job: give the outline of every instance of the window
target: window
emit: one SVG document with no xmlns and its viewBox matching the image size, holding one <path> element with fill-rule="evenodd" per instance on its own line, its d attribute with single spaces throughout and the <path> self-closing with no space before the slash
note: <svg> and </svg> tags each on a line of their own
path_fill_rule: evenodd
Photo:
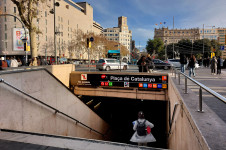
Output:
<svg viewBox="0 0 226 150">
<path fill-rule="evenodd" d="M 45 11 L 45 17 L 47 17 L 47 11 Z"/>
<path fill-rule="evenodd" d="M 68 21 L 68 26 L 69 24 L 69 19 Z"/>
<path fill-rule="evenodd" d="M 5 42 L 5 43 L 5 47 L 7 50 L 8 46 L 7 42 Z"/>
<path fill-rule="evenodd" d="M 46 29 L 46 34 L 47 32 L 47 27 Z"/>
<path fill-rule="evenodd" d="M 5 40 L 7 40 L 7 33 L 5 33 Z"/>
<path fill-rule="evenodd" d="M 5 15 L 5 22 L 7 22 L 7 17 Z"/>
<path fill-rule="evenodd" d="M 47 18 L 45 21 L 45 22 L 47 26 Z"/>
<path fill-rule="evenodd" d="M 14 22 L 16 22 L 16 17 L 14 17 Z"/>
<path fill-rule="evenodd" d="M 6 12 L 6 5 L 4 8 L 4 12 Z"/>
<path fill-rule="evenodd" d="M 7 31 L 7 24 L 5 24 L 5 31 Z"/>
<path fill-rule="evenodd" d="M 46 37 L 46 42 L 48 39 L 46 35 Z"/>
<path fill-rule="evenodd" d="M 16 13 L 16 7 L 14 7 L 14 13 Z"/>
</svg>

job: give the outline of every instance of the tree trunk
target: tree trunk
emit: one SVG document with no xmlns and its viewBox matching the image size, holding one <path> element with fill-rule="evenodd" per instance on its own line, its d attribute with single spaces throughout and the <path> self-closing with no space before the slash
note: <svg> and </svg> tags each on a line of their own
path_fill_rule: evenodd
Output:
<svg viewBox="0 0 226 150">
<path fill-rule="evenodd" d="M 37 49 L 36 37 L 36 33 L 32 28 L 30 31 L 30 39 L 31 53 L 32 58 L 37 57 L 38 56 Z"/>
</svg>

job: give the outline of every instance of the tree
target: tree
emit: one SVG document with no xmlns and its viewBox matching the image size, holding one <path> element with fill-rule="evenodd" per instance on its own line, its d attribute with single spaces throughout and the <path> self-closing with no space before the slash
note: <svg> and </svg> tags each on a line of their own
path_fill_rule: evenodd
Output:
<svg viewBox="0 0 226 150">
<path fill-rule="evenodd" d="M 164 45 L 163 41 L 159 38 L 155 38 L 157 39 L 149 39 L 147 42 L 146 49 L 149 54 L 156 54 L 154 53 L 158 54 L 159 57 L 162 58 L 164 54 L 165 50 L 164 52 Z"/>
<path fill-rule="evenodd" d="M 31 50 L 32 58 L 35 57 L 37 57 L 37 48 L 36 37 L 37 33 L 41 33 L 40 32 L 36 26 L 35 26 L 34 22 L 37 17 L 38 8 L 37 6 L 40 2 L 43 3 L 47 0 L 11 0 L 17 7 L 19 14 L 20 17 L 22 22 L 24 23 L 26 27 L 29 31 L 30 38 L 31 42 L 30 41 L 31 46 Z"/>
</svg>

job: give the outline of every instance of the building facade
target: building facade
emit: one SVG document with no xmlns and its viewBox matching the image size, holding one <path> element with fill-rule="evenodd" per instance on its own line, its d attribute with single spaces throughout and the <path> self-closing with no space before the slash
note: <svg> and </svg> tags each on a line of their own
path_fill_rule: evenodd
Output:
<svg viewBox="0 0 226 150">
<path fill-rule="evenodd" d="M 93 21 L 93 9 L 91 5 L 86 2 L 82 2 L 76 3 L 71 0 L 65 0 L 57 1 L 60 5 L 55 7 L 55 18 L 56 34 L 55 32 L 56 40 L 56 46 L 57 56 L 62 57 L 78 59 L 87 59 L 87 52 L 81 50 L 80 53 L 79 58 L 73 53 L 68 53 L 68 46 L 73 38 L 76 32 L 80 30 L 85 33 L 93 32 L 100 35 L 103 31 L 101 25 Z M 36 26 L 42 33 L 37 35 L 37 47 L 39 56 L 55 56 L 54 43 L 54 14 L 50 12 L 53 8 L 53 0 L 49 0 L 44 3 L 40 3 L 36 6 L 39 8 L 38 12 L 38 16 L 35 22 Z M 22 50 L 15 50 L 14 46 L 15 42 L 13 39 L 13 32 L 14 28 L 22 28 L 21 23 L 13 17 L 9 16 L 4 17 L 0 17 L 0 55 L 23 55 L 26 53 Z M 16 15 L 19 18 L 17 7 L 9 0 L 0 0 L 0 7 L 3 13 Z"/>
<path fill-rule="evenodd" d="M 184 39 L 188 39 L 193 42 L 194 42 L 194 40 L 200 39 L 200 35 L 199 30 L 198 28 L 188 29 L 174 29 L 162 28 L 156 29 L 155 27 L 154 38 L 158 38 L 162 39 L 163 42 L 167 44 L 176 43 L 181 40 Z"/>
<path fill-rule="evenodd" d="M 127 23 L 127 17 L 122 16 L 118 18 L 118 27 L 108 28 L 104 29 L 103 33 L 106 38 L 110 41 L 113 41 L 118 42 L 126 47 L 129 51 L 129 53 L 131 53 L 132 49 L 132 32 L 133 31 L 129 30 Z M 130 60 L 130 55 L 128 56 L 128 60 Z"/>
<path fill-rule="evenodd" d="M 218 40 L 219 44 L 224 45 L 224 51 L 222 51 L 222 55 L 225 60 L 226 58 L 226 28 L 218 28 L 216 29 L 218 33 Z"/>
<path fill-rule="evenodd" d="M 211 40 L 218 40 L 219 35 L 218 34 L 218 30 L 216 29 L 204 29 L 204 31 L 203 33 L 203 29 L 199 29 L 200 37 L 200 39 L 204 39 L 202 38 L 206 39 L 204 38 Z"/>
</svg>

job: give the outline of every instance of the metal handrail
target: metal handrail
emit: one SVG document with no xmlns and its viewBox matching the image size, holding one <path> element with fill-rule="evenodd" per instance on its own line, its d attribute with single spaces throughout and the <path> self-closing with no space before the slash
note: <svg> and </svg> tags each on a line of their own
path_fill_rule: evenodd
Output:
<svg viewBox="0 0 226 150">
<path fill-rule="evenodd" d="M 76 124 L 78 123 L 91 130 L 92 131 L 93 131 L 103 136 L 104 138 L 105 134 L 101 133 L 98 131 L 90 127 L 76 119 L 66 114 L 51 106 L 45 103 L 30 95 L 19 89 L 8 83 L 2 79 L 0 77 L 0 84 L 1 82 L 3 83 L 14 89 L 19 92 L 29 97 L 37 102 L 38 102 L 43 105 L 49 108 L 50 108 L 56 112 L 54 113 L 57 113 L 62 114 L 62 115 L 67 117 L 76 122 Z"/>
<path fill-rule="evenodd" d="M 200 87 L 199 92 L 199 110 L 197 110 L 201 112 L 203 111 L 202 108 L 202 89 L 203 89 L 213 96 L 225 103 L 226 103 L 226 98 L 218 93 L 214 91 L 208 87 L 201 83 L 188 76 L 184 73 L 183 73 L 177 69 L 173 67 L 173 69 L 175 72 L 175 79 L 176 77 L 177 72 L 176 74 L 177 71 L 178 73 L 178 81 L 180 85 L 180 74 L 182 74 L 185 78 L 185 94 L 187 94 L 187 79 L 188 79 Z M 173 75 L 173 70 L 172 73 Z"/>
</svg>

